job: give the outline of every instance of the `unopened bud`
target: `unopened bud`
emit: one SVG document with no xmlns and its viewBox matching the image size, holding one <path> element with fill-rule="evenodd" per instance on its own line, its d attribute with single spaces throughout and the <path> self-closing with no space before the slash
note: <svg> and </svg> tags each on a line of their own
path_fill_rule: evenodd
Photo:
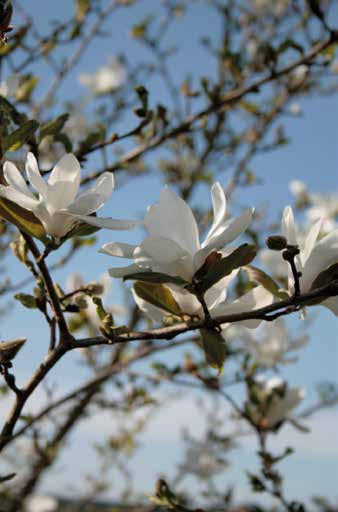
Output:
<svg viewBox="0 0 338 512">
<path fill-rule="evenodd" d="M 274 236 L 270 236 L 265 239 L 265 242 L 268 248 L 275 251 L 280 251 L 286 248 L 287 246 L 287 239 L 283 236 L 276 235 Z"/>
<path fill-rule="evenodd" d="M 104 291 L 104 288 L 102 284 L 98 283 L 89 283 L 87 287 L 87 291 L 89 295 L 102 295 Z"/>
</svg>

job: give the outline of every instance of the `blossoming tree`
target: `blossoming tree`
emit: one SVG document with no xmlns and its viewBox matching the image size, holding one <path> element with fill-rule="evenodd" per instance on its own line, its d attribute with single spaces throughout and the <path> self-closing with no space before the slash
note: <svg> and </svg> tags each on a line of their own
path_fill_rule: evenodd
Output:
<svg viewBox="0 0 338 512">
<path fill-rule="evenodd" d="M 34 10 L 33 1 L 0 0 L 1 64 L 0 105 L 1 182 L 0 187 L 1 251 L 7 276 L 2 281 L 3 316 L 11 314 L 15 321 L 1 333 L 0 354 L 1 387 L 0 478 L 1 511 L 57 510 L 70 505 L 51 496 L 37 497 L 41 482 L 58 461 L 68 443 L 77 443 L 73 434 L 88 417 L 100 418 L 96 441 L 98 460 L 89 480 L 76 488 L 80 504 L 93 503 L 110 489 L 109 470 L 121 472 L 128 487 L 115 489 L 114 496 L 127 501 L 127 510 L 155 510 L 236 510 L 231 488 L 226 491 L 221 477 L 232 470 L 231 451 L 240 445 L 242 438 L 253 437 L 257 443 L 257 468 L 246 472 L 254 503 L 257 495 L 265 497 L 260 505 L 290 512 L 306 511 L 308 500 L 316 490 L 289 496 L 287 490 L 288 476 L 279 465 L 293 453 L 290 447 L 274 453 L 269 442 L 290 426 L 310 436 L 304 420 L 319 410 L 337 404 L 338 392 L 333 382 L 322 386 L 320 396 L 305 409 L 297 408 L 305 396 L 305 389 L 286 380 L 283 366 L 297 363 L 311 339 L 307 330 L 311 319 L 322 306 L 338 317 L 338 258 L 337 195 L 313 193 L 296 175 L 289 185 L 295 200 L 293 206 L 286 206 L 281 217 L 268 219 L 258 201 L 239 208 L 241 189 L 259 184 L 252 160 L 287 145 L 286 116 L 301 117 L 300 97 L 336 92 L 338 30 L 334 25 L 336 10 L 333 1 L 211 0 L 207 2 L 132 0 L 71 0 L 63 7 L 42 5 L 49 18 Z M 208 397 L 198 409 L 207 426 L 204 438 L 187 431 L 175 477 L 158 479 L 147 502 L 133 488 L 127 461 L 155 413 L 177 398 L 173 388 L 184 390 L 189 386 Z M 206 15 L 197 46 L 217 67 L 190 71 L 180 69 L 188 32 L 176 40 L 175 26 L 189 30 Z M 121 32 L 124 52 L 115 55 L 112 34 Z M 200 481 L 201 494 L 184 485 L 188 475 Z M 148 208 L 141 212 L 132 207 L 137 195 L 144 197 Z M 158 195 L 153 185 L 155 172 L 164 184 Z M 86 54 L 102 61 L 92 72 Z M 102 420 L 109 412 L 109 432 L 101 432 Z M 290 317 L 298 326 L 302 333 L 290 334 Z M 325 510 L 334 509 L 318 498 L 315 505 Z M 129 260 L 124 266 L 117 266 L 115 257 Z M 96 259 L 96 251 L 113 258 Z M 293 212 L 301 213 L 298 226 Z M 120 193 L 126 204 L 118 203 Z M 158 453 L 159 465 L 165 459 Z"/>
</svg>

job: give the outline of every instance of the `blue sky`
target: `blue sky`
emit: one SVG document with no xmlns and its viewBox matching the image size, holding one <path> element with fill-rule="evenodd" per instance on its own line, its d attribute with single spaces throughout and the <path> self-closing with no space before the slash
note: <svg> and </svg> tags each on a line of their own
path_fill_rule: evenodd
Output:
<svg viewBox="0 0 338 512">
<path fill-rule="evenodd" d="M 338 192 L 338 157 L 337 134 L 338 96 L 300 99 L 303 116 L 285 121 L 288 135 L 293 142 L 279 150 L 253 160 L 252 167 L 264 183 L 241 191 L 235 196 L 238 203 L 258 207 L 267 206 L 270 219 L 276 220 L 285 205 L 292 201 L 288 186 L 291 179 L 300 179 L 306 182 L 311 190 Z M 337 413 L 328 412 L 314 420 L 313 442 L 309 433 L 307 442 L 301 441 L 298 434 L 289 432 L 286 441 L 295 440 L 296 454 L 287 462 L 290 492 L 297 493 L 298 477 L 301 473 L 302 494 L 321 493 L 333 498 L 338 498 L 336 485 L 338 473 L 337 457 L 338 435 Z M 130 61 L 136 63 L 146 55 L 139 44 L 128 36 L 131 25 L 158 7 L 158 0 L 148 0 L 130 9 L 120 10 L 106 27 L 112 34 L 111 38 L 97 40 L 59 91 L 67 99 L 85 93 L 76 77 L 79 72 L 92 72 L 106 61 L 107 56 L 126 52 Z M 336 378 L 338 361 L 337 319 L 320 307 L 311 328 L 311 340 L 298 364 L 289 367 L 282 373 L 295 385 L 303 385 L 308 389 L 308 402 L 315 398 L 314 387 L 317 382 Z M 213 72 L 213 64 L 198 44 L 199 37 L 210 30 L 217 34 L 217 21 L 211 16 L 205 2 L 196 2 L 188 16 L 179 20 L 167 37 L 182 47 L 181 54 L 172 58 L 175 80 L 179 83 L 187 71 L 201 75 Z M 163 427 L 165 420 L 156 419 L 151 431 L 145 435 L 143 448 L 135 458 L 134 465 L 140 491 L 149 492 L 158 473 L 170 473 L 171 462 L 179 460 L 179 431 L 177 426 L 174 434 Z M 16 359 L 16 372 L 20 382 L 31 373 L 45 349 L 44 339 L 47 333 L 39 314 L 16 307 L 2 320 L 0 334 L 5 339 L 28 334 L 30 345 Z M 102 213 L 123 218 L 140 217 L 148 204 L 157 200 L 162 183 L 160 175 L 151 175 L 131 181 L 127 187 L 115 191 L 112 200 Z M 47 477 L 42 485 L 46 490 L 59 492 L 73 469 L 74 455 L 81 469 L 93 459 L 89 441 L 93 440 L 103 419 L 97 418 L 80 429 L 79 443 L 66 449 L 53 479 Z M 50 2 L 43 0 L 27 0 L 25 4 L 42 30 L 50 18 L 67 16 L 72 4 L 69 0 Z M 79 254 L 76 260 L 76 269 L 84 274 L 88 280 L 97 278 L 111 263 L 110 258 L 97 254 L 95 250 L 89 249 Z M 253 444 L 247 443 L 238 454 L 233 476 L 227 476 L 227 482 L 237 480 L 244 496 L 248 491 L 244 479 L 239 476 L 239 470 L 256 464 Z M 62 362 L 51 376 L 52 382 L 62 378 L 61 389 L 68 389 L 74 382 L 75 374 L 80 383 L 84 370 L 78 367 L 74 375 L 74 357 L 73 353 L 66 362 Z M 164 418 L 174 423 L 179 416 L 197 432 L 198 413 L 182 414 L 187 407 L 187 398 L 183 406 L 173 411 L 164 411 Z M 151 100 L 155 103 L 167 100 L 161 81 L 157 79 L 148 83 Z M 99 242 L 114 240 L 133 241 L 143 234 L 106 232 L 99 235 Z M 25 274 L 18 264 L 8 258 L 4 263 L 16 282 Z M 193 201 L 209 201 L 208 191 L 203 186 L 194 197 Z M 42 68 L 41 87 L 53 80 L 49 72 Z M 72 269 L 68 267 L 55 275 L 62 284 Z M 113 301 L 120 301 L 122 297 L 114 284 Z M 296 329 L 300 321 L 294 317 L 289 324 Z M 316 477 L 319 465 L 323 479 Z M 221 183 L 225 185 L 229 176 L 224 175 Z M 297 454 L 297 442 L 303 447 Z M 117 174 L 117 185 L 121 178 Z"/>
</svg>

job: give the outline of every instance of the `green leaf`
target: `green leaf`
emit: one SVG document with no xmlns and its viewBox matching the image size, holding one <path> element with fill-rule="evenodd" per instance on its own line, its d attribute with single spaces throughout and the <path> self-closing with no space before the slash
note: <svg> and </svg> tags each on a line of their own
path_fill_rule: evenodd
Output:
<svg viewBox="0 0 338 512">
<path fill-rule="evenodd" d="M 82 22 L 88 13 L 90 9 L 91 5 L 91 0 L 76 0 L 76 19 L 78 22 Z"/>
<path fill-rule="evenodd" d="M 15 97 L 17 101 L 22 102 L 24 103 L 29 101 L 32 93 L 36 87 L 39 82 L 40 78 L 38 76 L 26 75 L 15 92 Z"/>
<path fill-rule="evenodd" d="M 338 263 L 335 263 L 329 267 L 325 270 L 319 273 L 319 274 L 315 279 L 312 284 L 310 288 L 310 290 L 315 290 L 330 284 L 333 281 L 338 279 Z M 337 254 L 337 258 L 338 260 L 338 256 Z"/>
<path fill-rule="evenodd" d="M 262 270 L 254 266 L 249 265 L 244 268 L 248 276 L 250 281 L 257 283 L 261 285 L 275 296 L 281 299 L 288 299 L 288 293 L 280 290 L 278 284 L 267 274 Z"/>
<path fill-rule="evenodd" d="M 162 273 L 158 272 L 154 272 L 148 271 L 150 272 L 144 272 L 134 273 L 124 276 L 123 280 L 134 280 L 146 282 L 151 283 L 162 284 L 166 284 L 170 283 L 187 288 L 192 285 L 180 277 L 176 276 L 172 276 Z"/>
<path fill-rule="evenodd" d="M 4 364 L 9 362 L 14 359 L 17 354 L 26 342 L 28 340 L 25 338 L 20 338 L 12 341 L 4 342 L 0 343 L 0 363 Z"/>
<path fill-rule="evenodd" d="M 257 249 L 256 246 L 249 244 L 243 244 L 234 251 L 228 256 L 224 257 L 212 264 L 210 266 L 198 284 L 198 289 L 200 293 L 204 293 L 211 287 L 227 275 L 230 275 L 233 270 L 248 265 L 255 257 L 257 253 Z M 201 268 L 196 274 L 197 277 L 200 272 Z"/>
<path fill-rule="evenodd" d="M 156 283 L 144 282 L 139 281 L 134 284 L 134 290 L 137 296 L 156 307 L 166 311 L 171 314 L 176 315 L 182 314 L 182 312 L 169 289 L 161 284 Z"/>
<path fill-rule="evenodd" d="M 46 136 L 50 136 L 50 135 L 54 136 L 59 135 L 65 124 L 69 118 L 69 114 L 65 113 L 50 121 L 40 126 L 40 137 L 39 141 L 41 142 Z"/>
<path fill-rule="evenodd" d="M 211 366 L 218 369 L 219 374 L 222 372 L 225 360 L 228 352 L 227 348 L 226 343 L 222 335 L 218 332 L 210 329 L 202 328 L 200 332 L 207 363 Z"/>
<path fill-rule="evenodd" d="M 39 128 L 39 124 L 36 120 L 30 120 L 26 122 L 16 130 L 10 134 L 6 136 L 3 142 L 3 152 L 10 151 L 16 151 L 20 148 L 33 136 L 35 131 Z"/>
<path fill-rule="evenodd" d="M 42 225 L 38 219 L 29 211 L 24 209 L 17 204 L 6 199 L 0 197 L 0 217 L 1 217 L 15 225 L 20 229 L 24 231 L 28 234 L 42 241 L 46 242 L 46 234 L 44 229 Z"/>
<path fill-rule="evenodd" d="M 8 118 L 14 122 L 15 124 L 20 125 L 26 121 L 27 119 L 26 115 L 19 112 L 7 99 L 0 95 L 0 113 Z"/>
<path fill-rule="evenodd" d="M 28 309 L 37 309 L 37 302 L 35 297 L 31 295 L 23 293 L 19 293 L 15 295 L 14 294 L 14 298 L 19 301 L 22 305 Z"/>
</svg>

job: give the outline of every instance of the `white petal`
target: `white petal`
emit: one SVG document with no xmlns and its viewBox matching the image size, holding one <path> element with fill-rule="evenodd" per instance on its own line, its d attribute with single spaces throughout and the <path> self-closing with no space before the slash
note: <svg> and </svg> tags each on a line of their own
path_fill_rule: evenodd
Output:
<svg viewBox="0 0 338 512">
<path fill-rule="evenodd" d="M 191 255 L 171 239 L 150 236 L 143 241 L 140 246 L 135 249 L 134 256 L 135 262 L 141 267 L 147 268 L 172 275 L 177 275 L 187 280 L 191 280 L 194 272 Z"/>
<path fill-rule="evenodd" d="M 209 240 L 207 244 L 203 244 L 203 248 L 196 253 L 194 260 L 195 270 L 198 270 L 203 264 L 207 256 L 214 250 L 221 250 L 225 245 L 229 244 L 241 235 L 247 228 L 251 222 L 253 213 L 253 209 L 247 209 L 238 217 L 229 222 L 226 226 L 220 226 Z"/>
<path fill-rule="evenodd" d="M 140 272 L 141 270 L 137 265 L 133 264 L 125 267 L 118 267 L 110 268 L 108 271 L 110 276 L 116 278 L 122 278 L 128 275 L 133 273 Z"/>
<path fill-rule="evenodd" d="M 284 236 L 286 237 L 288 244 L 296 245 L 298 244 L 295 224 L 293 212 L 291 207 L 287 206 L 284 210 L 283 212 L 282 221 L 282 231 Z"/>
<path fill-rule="evenodd" d="M 213 184 L 211 191 L 213 208 L 213 222 L 212 226 L 204 243 L 205 245 L 208 240 L 212 237 L 215 232 L 221 225 L 224 221 L 226 213 L 226 198 L 224 193 L 224 189 L 222 187 L 219 182 Z"/>
<path fill-rule="evenodd" d="M 174 285 L 167 285 L 171 292 L 176 302 L 179 306 L 182 312 L 188 315 L 195 315 L 199 316 L 203 319 L 202 308 L 200 303 L 194 295 L 183 289 Z"/>
<path fill-rule="evenodd" d="M 305 390 L 301 388 L 292 388 L 287 390 L 284 398 L 278 399 L 274 402 L 268 412 L 267 417 L 268 422 L 271 427 L 275 426 L 278 423 L 289 416 L 289 413 L 302 401 L 305 396 Z"/>
<path fill-rule="evenodd" d="M 304 248 L 300 255 L 303 267 L 305 265 L 310 255 L 311 254 L 319 235 L 322 225 L 322 221 L 320 218 L 312 227 L 309 232 L 305 240 L 304 244 Z"/>
<path fill-rule="evenodd" d="M 199 236 L 196 221 L 192 211 L 188 204 L 183 200 L 173 191 L 167 187 L 162 190 L 159 203 L 150 207 L 146 215 L 145 221 L 145 225 L 151 236 L 167 238 L 172 240 L 192 255 L 199 249 Z"/>
<path fill-rule="evenodd" d="M 113 174 L 108 172 L 103 174 L 97 181 L 94 186 L 82 194 L 71 204 L 70 209 L 73 213 L 84 215 L 88 215 L 95 212 L 103 206 L 110 197 L 113 191 L 114 187 L 114 178 Z"/>
<path fill-rule="evenodd" d="M 52 185 L 48 185 L 46 193 L 46 197 L 45 202 L 46 206 L 51 214 L 59 210 L 63 210 L 67 209 L 72 203 L 74 199 L 74 189 L 68 182 L 64 181 L 60 181 Z"/>
<path fill-rule="evenodd" d="M 317 277 L 319 273 L 327 268 L 331 265 L 338 262 L 338 230 L 336 230 L 326 236 L 317 243 L 311 253 L 302 271 L 302 276 L 300 280 L 301 288 L 302 292 L 308 291 L 315 278 Z"/>
<path fill-rule="evenodd" d="M 133 259 L 133 255 L 135 250 L 137 246 L 129 244 L 123 243 L 115 242 L 113 243 L 107 243 L 103 245 L 99 251 L 99 253 L 102 253 L 117 257 Z"/>
<path fill-rule="evenodd" d="M 39 193 L 43 198 L 47 199 L 47 188 L 48 188 L 47 184 L 41 176 L 38 165 L 37 161 L 33 153 L 28 153 L 26 163 L 26 171 L 28 179 L 33 186 Z"/>
<path fill-rule="evenodd" d="M 6 161 L 3 166 L 3 170 L 5 178 L 8 184 L 13 188 L 24 194 L 33 198 L 33 196 L 28 187 L 22 175 L 15 165 L 12 162 Z"/>
<path fill-rule="evenodd" d="M 141 298 L 135 293 L 134 289 L 132 289 L 132 291 L 133 297 L 137 305 L 141 310 L 142 311 L 154 321 L 157 322 L 163 322 L 164 317 L 168 314 L 166 311 L 156 307 Z"/>
<path fill-rule="evenodd" d="M 73 216 L 86 223 L 92 225 L 96 227 L 113 230 L 128 230 L 136 227 L 141 225 L 143 223 L 140 221 L 117 220 L 110 218 L 105 218 L 92 216 L 73 214 Z"/>
<path fill-rule="evenodd" d="M 242 313 L 251 311 L 272 304 L 274 298 L 273 295 L 261 286 L 257 286 L 232 303 L 219 304 L 212 312 L 212 317 L 237 313 Z M 246 327 L 254 329 L 260 324 L 262 320 L 256 319 L 252 319 L 239 322 L 237 322 Z"/>
<path fill-rule="evenodd" d="M 50 175 L 48 182 L 50 186 L 56 185 L 58 183 L 62 182 L 67 188 L 67 198 L 73 198 L 71 200 L 67 199 L 69 205 L 75 198 L 77 194 L 80 184 L 80 178 L 81 170 L 79 162 L 76 157 L 72 154 L 65 154 L 55 166 Z"/>
<path fill-rule="evenodd" d="M 0 184 L 0 196 L 5 198 L 9 200 L 30 211 L 34 211 L 38 205 L 38 201 L 34 198 L 23 193 L 9 186 L 7 187 Z"/>
</svg>

